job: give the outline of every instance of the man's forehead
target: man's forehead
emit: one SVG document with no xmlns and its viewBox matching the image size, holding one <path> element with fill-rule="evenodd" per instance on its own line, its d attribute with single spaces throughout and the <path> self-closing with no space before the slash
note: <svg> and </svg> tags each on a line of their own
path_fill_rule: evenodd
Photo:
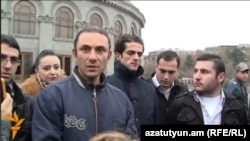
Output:
<svg viewBox="0 0 250 141">
<path fill-rule="evenodd" d="M 1 54 L 8 55 L 6 56 L 11 56 L 18 57 L 19 53 L 19 51 L 15 48 L 8 45 L 10 44 L 5 43 L 1 43 Z"/>
<path fill-rule="evenodd" d="M 197 61 L 195 65 L 195 68 L 204 69 L 213 69 L 214 67 L 214 63 L 211 61 Z"/>
<path fill-rule="evenodd" d="M 125 45 L 125 50 L 131 50 L 139 52 L 139 51 L 142 52 L 143 48 L 143 47 L 140 43 L 136 42 L 126 42 Z"/>
<path fill-rule="evenodd" d="M 96 32 L 85 32 L 80 35 L 78 40 L 81 39 L 82 40 L 86 40 L 93 39 L 93 40 L 97 38 L 102 38 L 104 40 L 108 41 L 108 37 L 107 37 L 104 35 L 100 33 Z"/>
<path fill-rule="evenodd" d="M 95 33 L 89 32 L 91 33 L 85 32 L 87 33 L 82 33 L 79 38 L 78 41 L 77 46 L 88 46 L 93 47 L 102 46 L 109 47 L 109 45 L 108 38 L 106 36 L 99 33 Z"/>
</svg>

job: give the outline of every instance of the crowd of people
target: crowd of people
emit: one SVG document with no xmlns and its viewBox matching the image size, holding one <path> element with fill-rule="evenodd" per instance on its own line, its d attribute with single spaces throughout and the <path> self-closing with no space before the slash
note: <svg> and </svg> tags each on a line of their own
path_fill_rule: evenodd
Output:
<svg viewBox="0 0 250 141">
<path fill-rule="evenodd" d="M 236 75 L 230 81 L 226 87 L 222 87 L 226 76 L 225 64 L 219 56 L 212 54 L 203 54 L 196 59 L 193 76 L 194 84 L 194 90 L 189 91 L 187 87 L 179 80 L 180 58 L 176 52 L 170 50 L 164 51 L 158 55 L 154 72 L 149 79 L 144 79 L 142 76 L 144 72 L 143 68 L 140 64 L 144 50 L 145 50 L 143 41 L 139 36 L 127 34 L 122 35 L 116 42 L 112 52 L 110 39 L 105 30 L 94 28 L 85 28 L 78 32 L 75 38 L 72 54 L 76 61 L 73 73 L 67 76 L 61 67 L 61 63 L 57 55 L 51 50 L 44 50 L 38 55 L 25 80 L 18 85 L 13 79 L 18 67 L 22 63 L 19 59 L 20 51 L 20 47 L 15 38 L 9 35 L 1 35 L 1 77 L 5 79 L 7 93 L 1 104 L 1 141 L 67 141 L 71 140 L 88 141 L 135 141 L 140 141 L 141 129 L 141 125 L 243 125 L 250 124 L 250 115 L 247 94 L 245 83 L 248 79 L 248 73 L 249 69 L 247 64 L 241 63 L 236 66 Z M 7 116 L 12 116 L 13 114 L 20 119 L 24 119 L 20 126 L 20 130 L 14 134 L 11 129 L 13 122 L 8 120 Z M 115 67 L 114 74 L 107 76 L 103 73 L 113 52 L 115 57 Z"/>
</svg>

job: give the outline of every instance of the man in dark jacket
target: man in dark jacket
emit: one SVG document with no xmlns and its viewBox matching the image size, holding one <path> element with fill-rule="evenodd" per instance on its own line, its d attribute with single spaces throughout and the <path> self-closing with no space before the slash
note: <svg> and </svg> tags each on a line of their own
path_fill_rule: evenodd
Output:
<svg viewBox="0 0 250 141">
<path fill-rule="evenodd" d="M 247 113 L 248 121 L 248 125 L 250 125 L 250 110 L 249 106 L 250 108 L 250 103 L 248 103 L 248 115 Z"/>
<path fill-rule="evenodd" d="M 130 100 L 134 107 L 135 114 L 135 118 L 136 126 L 140 132 L 140 125 L 145 124 L 158 124 L 157 98 L 156 91 L 152 85 L 144 80 L 140 78 L 144 71 L 140 64 L 141 59 L 144 49 L 143 42 L 141 38 L 137 36 L 133 35 L 125 34 L 118 39 L 115 45 L 114 54 L 115 52 L 115 58 L 117 62 L 115 64 L 115 70 L 114 74 L 108 77 L 108 82 L 113 85 L 125 92 Z"/>
<path fill-rule="evenodd" d="M 227 96 L 223 91 L 222 86 L 225 76 L 225 66 L 222 60 L 219 56 L 211 54 L 204 54 L 198 57 L 194 69 L 194 73 L 193 77 L 194 81 L 194 91 L 179 96 L 175 99 L 170 107 L 167 117 L 166 122 L 169 124 L 183 124 L 192 125 L 196 124 L 203 125 L 238 125 L 247 124 L 247 113 L 245 108 L 243 104 L 238 101 L 238 100 L 231 96 Z"/>
<path fill-rule="evenodd" d="M 158 55 L 156 64 L 155 71 L 152 75 L 153 76 L 149 80 L 155 87 L 158 94 L 157 93 L 158 99 L 158 108 L 159 114 L 160 124 L 166 124 L 166 118 L 168 109 L 175 97 L 181 94 L 188 92 L 188 88 L 184 86 L 185 85 L 180 82 L 176 79 L 176 78 L 178 74 L 180 63 L 180 59 L 176 52 L 170 50 L 162 52 Z"/>
<path fill-rule="evenodd" d="M 17 68 L 20 64 L 21 63 L 19 59 L 20 52 L 20 48 L 18 43 L 14 37 L 7 35 L 3 35 L 2 33 L 1 38 L 1 77 L 5 79 L 6 83 L 6 90 L 11 96 L 13 100 L 13 115 L 16 113 L 18 120 L 23 119 L 24 119 L 24 121 L 20 121 L 11 122 L 11 125 L 14 126 L 19 122 L 20 122 L 20 126 L 19 124 L 20 129 L 17 131 L 9 131 L 13 134 L 10 140 L 17 141 L 31 141 L 31 125 L 32 117 L 33 113 L 34 101 L 32 98 L 27 95 L 22 93 L 20 89 L 14 81 L 13 78 L 17 70 Z"/>
<path fill-rule="evenodd" d="M 93 136 L 101 132 L 106 131 L 113 130 L 127 133 L 134 137 L 137 133 L 136 127 L 134 121 L 134 116 L 133 107 L 129 100 L 126 96 L 124 92 L 106 82 L 106 78 L 103 72 L 111 55 L 110 40 L 105 30 L 93 28 L 84 28 L 76 36 L 74 43 L 73 55 L 75 56 L 77 65 L 74 69 L 73 74 L 65 79 L 49 85 L 38 95 L 33 117 L 32 128 L 33 141 L 88 141 Z"/>
<path fill-rule="evenodd" d="M 248 75 L 249 69 L 248 65 L 245 63 L 242 62 L 238 64 L 235 69 L 236 69 L 236 73 L 235 77 L 230 80 L 225 89 L 225 90 L 227 94 L 232 96 L 239 100 L 241 102 L 246 106 L 244 107 L 248 107 L 248 95 L 246 86 L 245 86 L 248 79 Z"/>
</svg>

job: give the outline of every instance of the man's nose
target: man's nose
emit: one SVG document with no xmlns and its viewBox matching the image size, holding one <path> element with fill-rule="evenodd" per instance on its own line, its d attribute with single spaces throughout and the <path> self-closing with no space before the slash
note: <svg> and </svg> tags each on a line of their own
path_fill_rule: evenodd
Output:
<svg viewBox="0 0 250 141">
<path fill-rule="evenodd" d="M 140 57 L 136 52 L 133 56 L 134 61 L 135 60 L 139 60 L 140 58 Z"/>
<path fill-rule="evenodd" d="M 195 80 L 197 80 L 201 79 L 201 76 L 199 72 L 195 72 L 193 76 L 194 81 Z"/>
<path fill-rule="evenodd" d="M 6 61 L 2 64 L 4 68 L 11 68 L 12 64 L 11 65 L 11 60 L 10 59 L 6 59 L 8 60 L 4 60 Z"/>
<path fill-rule="evenodd" d="M 164 79 L 168 79 L 169 77 L 169 73 L 167 71 L 163 76 Z"/>
<path fill-rule="evenodd" d="M 92 60 L 96 60 L 97 58 L 95 50 L 91 50 L 89 55 L 89 59 Z"/>
</svg>

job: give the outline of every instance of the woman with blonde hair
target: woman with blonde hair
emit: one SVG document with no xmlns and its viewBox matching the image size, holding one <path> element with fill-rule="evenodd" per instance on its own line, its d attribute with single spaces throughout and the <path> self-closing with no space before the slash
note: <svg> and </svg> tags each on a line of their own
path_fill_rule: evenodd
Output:
<svg viewBox="0 0 250 141">
<path fill-rule="evenodd" d="M 131 139 L 131 137 L 123 133 L 115 131 L 105 131 L 107 132 L 103 132 L 98 134 L 90 139 L 89 141 L 136 141 L 138 140 Z"/>
</svg>

